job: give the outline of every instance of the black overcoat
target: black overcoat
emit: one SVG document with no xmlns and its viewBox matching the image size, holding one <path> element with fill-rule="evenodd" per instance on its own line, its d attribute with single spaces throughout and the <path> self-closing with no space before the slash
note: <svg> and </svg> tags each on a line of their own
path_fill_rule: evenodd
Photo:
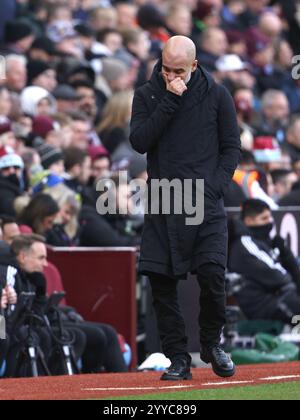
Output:
<svg viewBox="0 0 300 420">
<path fill-rule="evenodd" d="M 184 278 L 188 272 L 193 272 L 200 266 L 207 263 L 215 263 L 225 267 L 227 260 L 227 225 L 223 197 L 240 159 L 240 139 L 234 104 L 231 95 L 223 86 L 217 84 L 209 74 L 200 65 L 194 73 L 186 91 L 182 97 L 167 91 L 161 72 L 162 64 L 160 59 L 154 70 L 151 80 L 135 92 L 131 125 L 130 141 L 134 149 L 141 154 L 147 153 L 149 185 L 153 179 L 182 180 L 194 180 L 193 203 L 194 205 L 196 179 L 205 179 L 205 215 L 203 224 L 189 227 L 186 223 L 186 214 L 178 215 L 150 214 L 146 215 L 141 248 L 140 272 L 145 274 L 158 273 L 177 278 Z"/>
</svg>

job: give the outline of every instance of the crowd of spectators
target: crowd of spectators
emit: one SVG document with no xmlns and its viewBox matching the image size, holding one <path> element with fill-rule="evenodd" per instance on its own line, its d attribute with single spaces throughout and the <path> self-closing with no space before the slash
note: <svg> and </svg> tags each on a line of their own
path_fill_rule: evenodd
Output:
<svg viewBox="0 0 300 420">
<path fill-rule="evenodd" d="M 119 170 L 127 170 L 131 178 L 146 178 L 146 158 L 134 152 L 129 143 L 129 124 L 134 90 L 147 81 L 166 41 L 173 35 L 184 35 L 192 38 L 197 46 L 197 57 L 200 64 L 229 89 L 234 98 L 241 132 L 243 156 L 224 203 L 229 207 L 237 207 L 247 198 L 263 199 L 273 210 L 281 206 L 299 205 L 300 140 L 298 127 L 300 123 L 300 87 L 296 56 L 300 29 L 297 1 L 241 0 L 157 0 L 153 1 L 65 0 L 19 1 L 14 0 L 3 5 L 0 26 L 1 43 L 0 53 L 4 57 L 0 90 L 0 214 L 15 217 L 17 222 L 31 228 L 33 232 L 44 235 L 50 245 L 118 246 L 139 244 L 141 224 L 137 218 L 99 216 L 96 211 L 97 194 L 96 186 L 99 179 L 109 177 Z M 123 187 L 121 195 L 130 208 L 130 191 Z"/>
</svg>

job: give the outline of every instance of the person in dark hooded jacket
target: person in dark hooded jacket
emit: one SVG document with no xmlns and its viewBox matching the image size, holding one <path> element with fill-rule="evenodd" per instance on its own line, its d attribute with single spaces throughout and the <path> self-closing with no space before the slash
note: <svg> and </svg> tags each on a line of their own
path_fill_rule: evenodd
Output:
<svg viewBox="0 0 300 420">
<path fill-rule="evenodd" d="M 177 298 L 177 280 L 185 278 L 188 272 L 197 273 L 201 291 L 200 305 L 201 309 L 200 324 L 201 356 L 204 361 L 212 363 L 214 371 L 217 375 L 226 377 L 234 375 L 235 369 L 233 364 L 220 347 L 220 337 L 225 321 L 225 269 L 227 257 L 227 225 L 223 197 L 230 183 L 240 157 L 240 141 L 235 109 L 232 98 L 225 88 L 215 83 L 211 76 L 197 64 L 195 46 L 190 39 L 183 37 L 174 37 L 167 43 L 163 53 L 163 57 L 156 66 L 150 82 L 136 91 L 133 106 L 130 141 L 134 149 L 142 154 L 147 153 L 148 167 L 148 186 L 155 180 L 192 180 L 193 187 L 190 199 L 195 204 L 197 192 L 197 180 L 204 179 L 205 183 L 204 202 L 204 220 L 202 224 L 187 225 L 186 214 L 177 215 L 172 202 L 170 214 L 148 214 L 145 218 L 139 270 L 150 278 L 161 339 L 164 353 L 172 362 L 170 369 L 163 375 L 162 380 L 190 379 L 190 357 L 187 351 L 187 341 L 183 319 L 179 309 Z M 153 195 L 156 199 L 160 192 L 152 191 Z M 201 203 L 197 202 L 197 210 Z"/>
<path fill-rule="evenodd" d="M 278 320 L 289 324 L 293 317 L 299 314 L 300 306 L 300 270 L 295 257 L 285 243 L 284 239 L 278 236 L 272 239 L 270 235 L 274 227 L 274 220 L 269 206 L 263 201 L 250 199 L 243 204 L 242 219 L 235 222 L 232 245 L 230 250 L 229 265 L 230 271 L 243 275 L 245 283 L 236 297 L 239 305 L 248 319 L 259 320 Z"/>
<path fill-rule="evenodd" d="M 6 148 L 0 147 L 0 194 L 1 198 L 0 203 L 0 214 L 12 216 L 15 216 L 14 203 L 15 199 L 21 195 L 22 195 L 21 183 L 22 179 L 22 171 L 24 167 L 24 164 L 20 156 L 11 151 Z"/>
</svg>

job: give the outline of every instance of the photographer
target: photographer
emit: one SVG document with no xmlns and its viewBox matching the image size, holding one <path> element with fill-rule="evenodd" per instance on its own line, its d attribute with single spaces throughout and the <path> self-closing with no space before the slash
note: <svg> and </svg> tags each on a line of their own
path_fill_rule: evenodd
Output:
<svg viewBox="0 0 300 420">
<path fill-rule="evenodd" d="M 82 359 L 84 373 L 97 373 L 101 371 L 104 366 L 107 371 L 114 372 L 123 372 L 127 370 L 120 348 L 117 335 L 114 329 L 108 325 L 85 322 L 81 317 L 74 309 L 65 307 L 59 307 L 59 314 L 61 318 L 63 328 L 75 336 L 74 350 L 77 357 Z M 34 313 L 38 314 L 42 314 L 48 302 L 46 294 L 46 280 L 43 274 L 44 269 L 47 264 L 47 251 L 44 239 L 37 235 L 21 235 L 14 239 L 12 245 L 12 249 L 15 255 L 20 269 L 19 274 L 20 281 L 17 287 L 17 292 L 26 291 L 34 291 L 36 296 L 33 307 Z"/>
</svg>

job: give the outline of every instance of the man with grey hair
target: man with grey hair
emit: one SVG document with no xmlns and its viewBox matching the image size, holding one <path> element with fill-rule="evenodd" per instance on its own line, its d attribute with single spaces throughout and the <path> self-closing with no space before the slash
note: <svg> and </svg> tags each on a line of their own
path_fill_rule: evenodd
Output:
<svg viewBox="0 0 300 420">
<path fill-rule="evenodd" d="M 213 79 L 196 61 L 196 46 L 189 38 L 177 36 L 170 39 L 164 49 L 162 59 L 157 63 L 150 82 L 136 91 L 133 106 L 130 141 L 134 149 L 141 154 L 147 153 L 149 182 L 149 203 L 153 202 L 152 197 L 162 196 L 164 205 L 166 200 L 163 188 L 158 191 L 151 187 L 158 180 L 184 182 L 191 179 L 193 186 L 192 192 L 184 196 L 198 208 L 204 205 L 204 221 L 191 226 L 187 224 L 185 211 L 178 214 L 174 202 L 179 191 L 175 191 L 174 200 L 170 198 L 171 211 L 167 214 L 160 209 L 159 213 L 150 212 L 145 218 L 139 270 L 143 274 L 149 276 L 152 289 L 154 306 L 164 353 L 172 362 L 171 367 L 162 376 L 161 380 L 189 380 L 192 376 L 190 371 L 191 359 L 188 353 L 184 321 L 179 308 L 177 290 L 178 280 L 186 278 L 188 271 L 196 274 L 201 290 L 200 303 L 201 313 L 199 318 L 201 359 L 207 363 L 212 363 L 214 372 L 221 377 L 234 376 L 235 367 L 231 360 L 220 347 L 221 334 L 226 321 L 225 310 L 225 274 L 227 247 L 227 223 L 223 198 L 240 158 L 240 140 L 235 108 L 231 96 L 223 86 L 217 84 Z M 204 179 L 205 186 L 204 197 L 197 201 L 197 182 Z"/>
<path fill-rule="evenodd" d="M 228 44 L 227 38 L 225 32 L 219 28 L 208 28 L 203 31 L 200 37 L 200 50 L 198 54 L 198 59 L 201 63 L 203 67 L 207 70 L 212 72 L 216 70 L 216 63 L 219 58 L 225 55 L 227 50 Z"/>
<path fill-rule="evenodd" d="M 15 54 L 11 54 L 6 57 L 6 70 L 5 85 L 10 91 L 14 92 L 19 93 L 25 88 L 27 81 L 27 61 L 25 56 Z"/>
<path fill-rule="evenodd" d="M 271 90 L 266 91 L 262 97 L 262 120 L 256 128 L 257 132 L 261 135 L 271 135 L 275 137 L 281 145 L 285 140 L 287 125 L 288 127 L 290 109 L 288 99 L 286 95 L 282 92 L 278 90 L 271 89 Z"/>
</svg>

